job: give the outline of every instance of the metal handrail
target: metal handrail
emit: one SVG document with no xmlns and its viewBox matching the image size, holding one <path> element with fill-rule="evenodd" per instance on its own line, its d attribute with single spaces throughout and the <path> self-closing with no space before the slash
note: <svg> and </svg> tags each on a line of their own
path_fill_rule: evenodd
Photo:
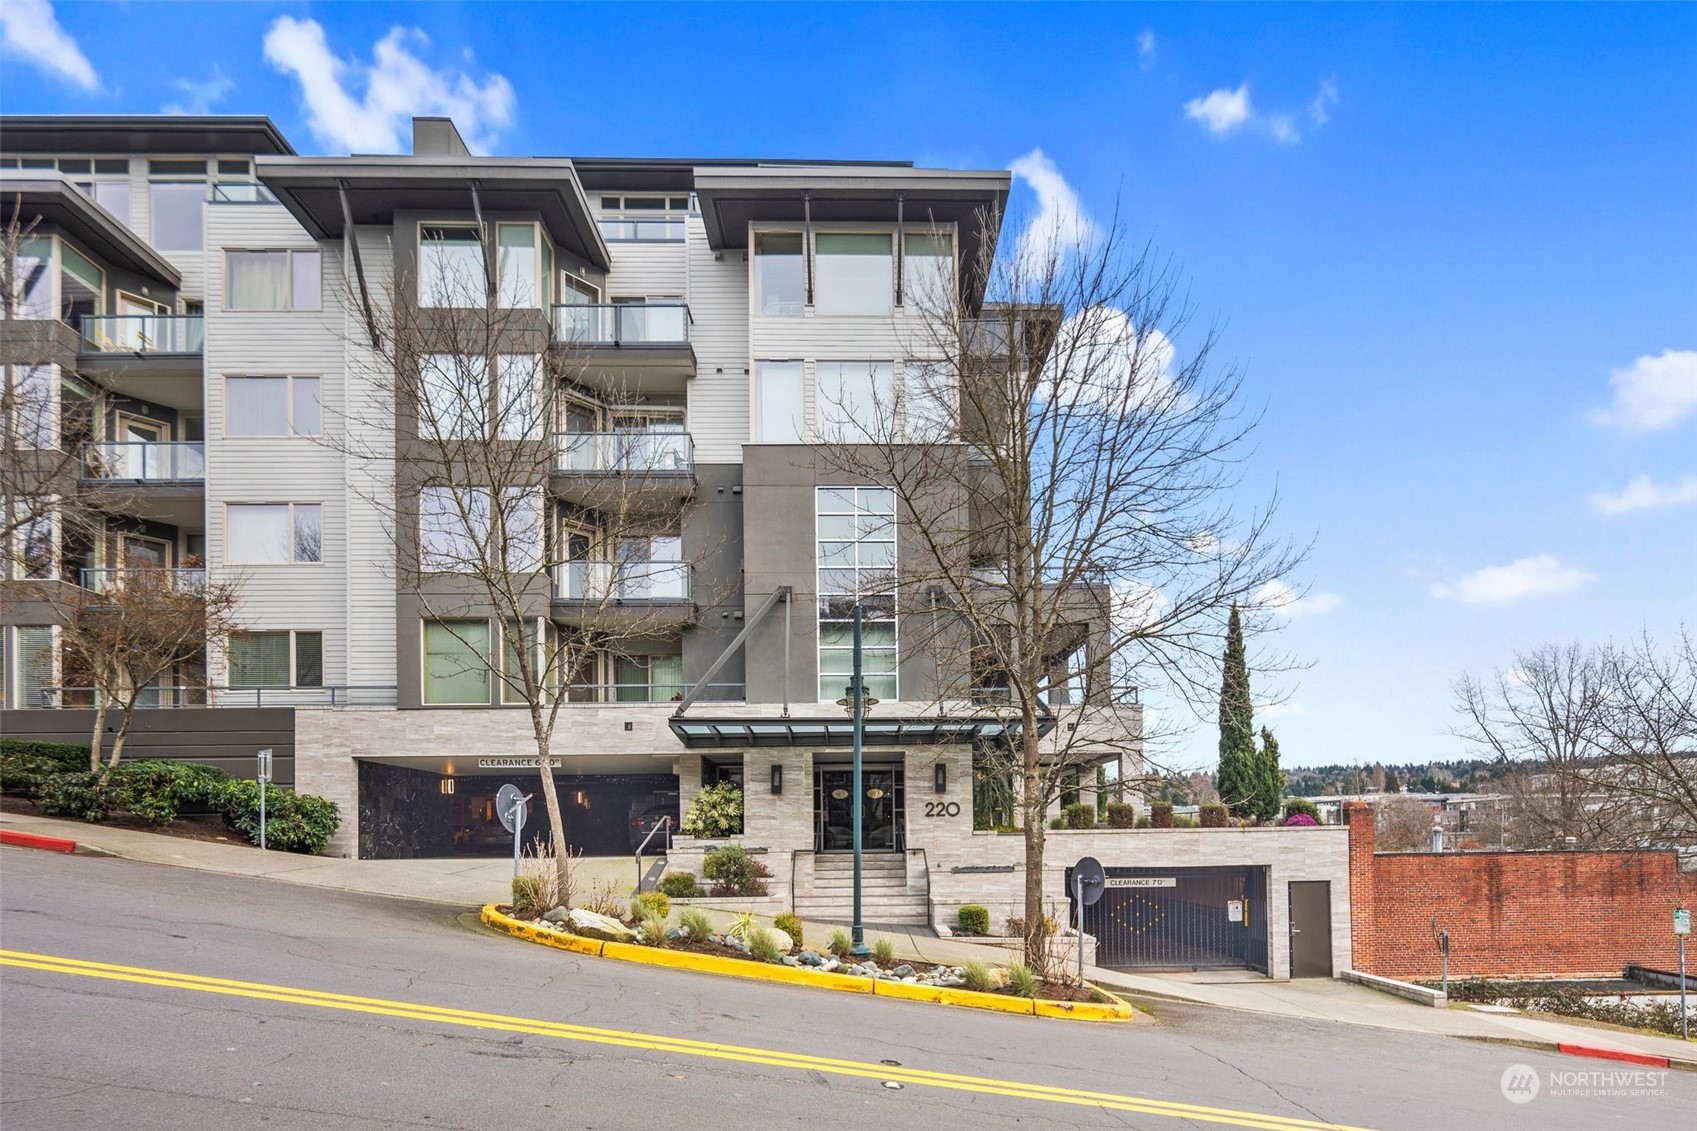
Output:
<svg viewBox="0 0 1697 1131">
<path fill-rule="evenodd" d="M 555 342 L 583 346 L 683 345 L 689 342 L 693 320 L 687 303 L 678 302 L 639 304 L 556 304 L 553 309 L 553 337 Z"/>
<path fill-rule="evenodd" d="M 396 703 L 396 687 L 392 685 L 335 685 L 320 687 L 235 688 L 213 685 L 172 685 L 146 688 L 136 706 L 146 708 L 178 708 L 263 707 L 267 695 L 271 696 L 273 705 L 303 707 L 384 706 Z M 97 706 L 102 691 L 93 687 L 46 687 L 37 690 L 38 706 L 43 709 L 75 709 Z"/>
<path fill-rule="evenodd" d="M 565 686 L 566 703 L 667 706 L 681 702 L 686 695 L 698 691 L 712 691 L 716 689 L 734 693 L 720 697 L 708 696 L 706 702 L 737 702 L 745 700 L 746 685 L 742 683 L 705 683 L 701 682 L 657 683 L 608 683 L 580 683 Z M 644 698 L 620 699 L 617 695 L 624 690 L 644 692 Z M 656 690 L 672 693 L 667 699 L 656 699 L 651 696 Z M 552 685 L 546 689 L 554 694 L 561 690 L 560 685 Z"/>
<path fill-rule="evenodd" d="M 83 315 L 80 330 L 86 350 L 93 352 L 113 352 L 187 354 L 202 353 L 204 348 L 204 317 L 200 315 Z"/>
<path fill-rule="evenodd" d="M 84 479 L 117 479 L 147 482 L 182 481 L 203 481 L 205 477 L 205 444 L 200 442 L 104 441 L 91 444 L 86 451 L 82 473 Z"/>
<path fill-rule="evenodd" d="M 604 432 L 572 431 L 555 433 L 556 469 L 563 472 L 678 475 L 693 473 L 693 440 L 690 434 L 681 430 L 649 429 L 623 429 Z"/>
<path fill-rule="evenodd" d="M 642 855 L 648 844 L 655 834 L 663 830 L 667 831 L 666 845 L 669 852 L 669 844 L 671 819 L 669 815 L 664 815 L 661 820 L 644 838 L 637 848 L 634 855 L 637 871 L 637 879 L 636 890 L 637 894 L 641 894 L 643 889 Z"/>
</svg>

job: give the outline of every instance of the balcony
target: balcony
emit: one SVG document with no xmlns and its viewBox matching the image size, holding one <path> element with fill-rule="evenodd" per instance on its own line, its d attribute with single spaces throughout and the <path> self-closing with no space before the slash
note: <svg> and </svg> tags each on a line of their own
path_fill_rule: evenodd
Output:
<svg viewBox="0 0 1697 1131">
<path fill-rule="evenodd" d="M 695 370 L 696 361 L 691 339 L 692 321 L 688 306 L 682 303 L 645 304 L 566 304 L 553 307 L 553 345 L 579 367 L 573 379 L 591 388 L 613 394 L 682 393 Z"/>
<path fill-rule="evenodd" d="M 393 706 L 396 702 L 396 688 L 391 685 L 341 685 L 310 687 L 234 688 L 198 685 L 155 685 L 143 689 L 135 706 L 152 709 L 216 708 Z M 33 700 L 19 705 L 40 709 L 77 709 L 97 706 L 101 693 L 93 687 L 46 687 L 36 691 Z"/>
<path fill-rule="evenodd" d="M 127 584 L 147 586 L 169 587 L 185 593 L 203 592 L 206 582 L 206 572 L 204 568 L 123 567 L 119 568 L 84 569 L 79 572 L 81 587 L 97 594 L 113 593 Z"/>
<path fill-rule="evenodd" d="M 121 480 L 142 483 L 168 483 L 205 482 L 205 445 L 199 442 L 101 442 L 89 446 L 81 478 L 88 480 Z"/>
<path fill-rule="evenodd" d="M 570 685 L 566 690 L 568 704 L 675 704 L 699 685 L 686 683 L 587 683 Z M 701 695 L 697 702 L 743 702 L 745 698 L 745 685 L 738 683 L 713 683 L 700 685 Z"/>
<path fill-rule="evenodd" d="M 157 354 L 200 355 L 204 347 L 204 319 L 202 315 L 85 315 L 81 321 L 83 344 L 81 352 L 95 354 L 117 353 L 144 356 Z"/>
<path fill-rule="evenodd" d="M 604 509 L 611 503 L 646 514 L 661 511 L 693 496 L 695 487 L 692 436 L 678 430 L 628 429 L 609 432 L 570 432 L 556 434 L 552 489 L 558 497 L 590 509 Z"/>
<path fill-rule="evenodd" d="M 204 318 L 197 315 L 88 315 L 81 318 L 77 365 L 79 372 L 97 378 L 114 392 L 178 409 L 199 410 L 203 407 L 202 372 L 204 341 Z"/>
<path fill-rule="evenodd" d="M 614 562 L 582 560 L 554 564 L 550 569 L 553 602 L 557 618 L 584 626 L 614 626 L 627 630 L 637 626 L 656 631 L 691 623 L 697 615 L 691 592 L 691 563 L 679 561 L 642 561 Z"/>
</svg>

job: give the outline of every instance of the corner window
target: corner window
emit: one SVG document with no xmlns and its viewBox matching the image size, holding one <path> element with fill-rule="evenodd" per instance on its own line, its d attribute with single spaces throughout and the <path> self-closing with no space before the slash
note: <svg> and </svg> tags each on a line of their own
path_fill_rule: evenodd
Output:
<svg viewBox="0 0 1697 1131">
<path fill-rule="evenodd" d="M 318 310 L 321 306 L 321 256 L 318 250 L 291 251 L 287 250 L 249 251 L 227 251 L 227 281 L 224 306 L 228 311 L 267 311 Z"/>
<path fill-rule="evenodd" d="M 898 698 L 897 664 L 895 498 L 891 489 L 875 487 L 829 487 L 816 490 L 819 696 L 822 702 L 842 698 L 853 672 L 852 621 L 855 604 L 862 608 L 862 677 L 871 696 L 885 701 Z"/>
<path fill-rule="evenodd" d="M 7 317 L 22 319 L 54 319 L 57 315 L 54 293 L 53 262 L 53 242 L 50 237 L 28 236 L 19 241 L 14 261 L 15 266 L 11 284 L 11 293 L 5 296 Z"/>
<path fill-rule="evenodd" d="M 888 315 L 893 310 L 893 269 L 892 236 L 886 233 L 820 233 L 815 236 L 815 309 L 821 315 Z"/>
<path fill-rule="evenodd" d="M 471 308 L 485 306 L 487 292 L 482 244 L 477 227 L 464 225 L 427 225 L 421 227 L 418 260 L 418 300 L 421 306 Z"/>
<path fill-rule="evenodd" d="M 799 315 L 803 314 L 805 297 L 804 282 L 803 237 L 797 233 L 757 233 L 755 237 L 754 278 L 756 309 L 761 315 Z"/>
<path fill-rule="evenodd" d="M 232 504 L 227 505 L 225 560 L 232 564 L 301 564 L 322 562 L 322 508 L 320 504 Z"/>
<path fill-rule="evenodd" d="M 322 433 L 322 417 L 320 394 L 320 379 L 316 377 L 227 377 L 225 403 L 226 435 L 230 437 L 314 436 Z"/>
<path fill-rule="evenodd" d="M 795 444 L 803 442 L 805 423 L 805 396 L 803 363 L 799 361 L 763 361 L 756 364 L 756 442 L 771 444 Z"/>
<path fill-rule="evenodd" d="M 818 362 L 817 367 L 819 433 L 822 440 L 835 443 L 874 443 L 891 439 L 896 412 L 892 362 L 862 362 Z"/>
<path fill-rule="evenodd" d="M 231 634 L 227 644 L 228 686 L 233 689 L 257 689 L 323 686 L 323 634 L 316 631 L 268 631 Z"/>
<path fill-rule="evenodd" d="M 424 622 L 423 702 L 432 705 L 488 705 L 490 698 L 489 678 L 490 632 L 487 621 L 465 620 L 432 620 Z"/>
</svg>

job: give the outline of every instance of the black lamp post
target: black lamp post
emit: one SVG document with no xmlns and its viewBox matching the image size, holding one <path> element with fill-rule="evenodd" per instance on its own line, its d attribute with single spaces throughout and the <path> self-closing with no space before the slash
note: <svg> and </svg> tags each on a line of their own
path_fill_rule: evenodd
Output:
<svg viewBox="0 0 1697 1131">
<path fill-rule="evenodd" d="M 862 610 L 858 602 L 853 609 L 852 630 L 853 658 L 851 683 L 839 704 L 847 709 L 852 718 L 852 816 L 853 890 L 852 955 L 863 958 L 871 953 L 865 944 L 862 917 L 863 786 L 863 739 L 865 710 L 879 701 L 868 695 L 862 676 Z"/>
</svg>

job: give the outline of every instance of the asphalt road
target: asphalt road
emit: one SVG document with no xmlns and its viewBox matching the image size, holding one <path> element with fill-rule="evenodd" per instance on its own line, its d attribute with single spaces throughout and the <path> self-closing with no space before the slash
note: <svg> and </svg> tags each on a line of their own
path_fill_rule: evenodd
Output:
<svg viewBox="0 0 1697 1131">
<path fill-rule="evenodd" d="M 39 1128 L 649 1128 L 750 1131 L 776 1127 L 895 1128 L 1054 1126 L 1158 1128 L 1256 1126 L 1292 1131 L 1321 1121 L 1368 1128 L 1682 1128 L 1697 1125 L 1697 1073 L 1637 1080 L 1660 1095 L 1555 1095 L 1550 1072 L 1614 1072 L 1631 1066 L 1382 1030 L 1162 1003 L 1156 1024 L 1109 1026 L 998 1015 L 648 968 L 562 953 L 491 933 L 454 909 L 129 862 L 0 848 L 0 1040 L 0 1125 L 11 1131 Z M 1531 1067 L 1544 1091 L 1524 1105 L 1504 1099 L 1502 1076 L 1515 1063 Z M 1617 1078 L 1583 1082 L 1593 1090 L 1635 1086 Z M 78 960 L 85 965 L 20 958 L 17 952 Z M 1079 1104 L 1081 1091 L 1117 1098 Z"/>
</svg>

